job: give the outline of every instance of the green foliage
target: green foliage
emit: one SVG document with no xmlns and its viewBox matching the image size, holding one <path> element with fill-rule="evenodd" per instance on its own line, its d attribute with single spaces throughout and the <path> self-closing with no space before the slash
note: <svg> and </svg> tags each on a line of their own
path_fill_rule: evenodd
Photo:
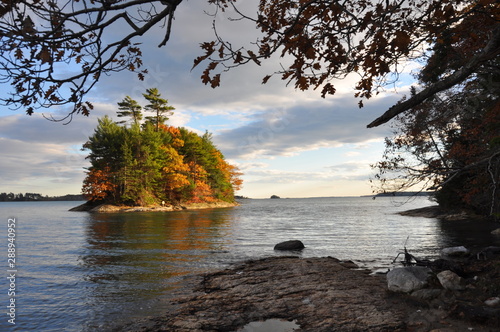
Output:
<svg viewBox="0 0 500 332">
<path fill-rule="evenodd" d="M 142 95 L 146 98 L 150 104 L 145 106 L 145 110 L 151 111 L 156 115 L 146 117 L 147 121 L 153 124 L 158 132 L 159 126 L 163 124 L 168 120 L 167 116 L 173 114 L 174 107 L 168 105 L 168 100 L 161 98 L 161 94 L 159 92 L 157 88 L 151 88 L 147 89 L 145 94 Z"/>
<path fill-rule="evenodd" d="M 88 169 L 83 191 L 89 200 L 110 202 L 118 204 L 135 205 L 156 205 L 164 201 L 174 204 L 185 202 L 210 202 L 219 200 L 234 201 L 234 191 L 232 183 L 241 184 L 235 167 L 227 164 L 222 154 L 211 141 L 211 135 L 207 133 L 201 136 L 184 128 L 177 128 L 165 125 L 162 121 L 147 121 L 142 125 L 135 121 L 130 127 L 122 127 L 106 116 L 99 120 L 98 126 L 82 149 L 91 151 L 87 157 L 92 165 Z M 156 89 L 148 89 L 151 105 L 166 107 L 166 100 L 154 99 L 159 96 Z M 166 109 L 174 109 L 169 105 Z"/>
<path fill-rule="evenodd" d="M 117 112 L 118 117 L 131 117 L 133 121 L 133 123 L 137 125 L 141 121 L 143 116 L 141 111 L 143 107 L 139 105 L 137 101 L 133 100 L 130 96 L 126 96 L 123 101 L 118 103 L 119 109 L 122 112 Z M 122 121 L 118 123 L 126 123 L 126 121 Z"/>
</svg>

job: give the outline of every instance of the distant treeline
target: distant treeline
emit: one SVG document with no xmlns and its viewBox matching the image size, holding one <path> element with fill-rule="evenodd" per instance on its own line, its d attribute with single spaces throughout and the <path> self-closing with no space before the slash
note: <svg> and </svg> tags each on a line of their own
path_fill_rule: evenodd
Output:
<svg viewBox="0 0 500 332">
<path fill-rule="evenodd" d="M 374 196 L 378 197 L 395 196 L 430 196 L 434 194 L 434 192 L 420 192 L 409 191 L 405 192 L 391 192 L 379 193 Z"/>
<path fill-rule="evenodd" d="M 11 201 L 80 201 L 85 200 L 83 196 L 79 194 L 74 194 L 76 195 L 69 194 L 62 196 L 43 196 L 38 193 L 20 193 L 16 194 L 12 193 L 0 193 L 0 202 Z"/>
</svg>

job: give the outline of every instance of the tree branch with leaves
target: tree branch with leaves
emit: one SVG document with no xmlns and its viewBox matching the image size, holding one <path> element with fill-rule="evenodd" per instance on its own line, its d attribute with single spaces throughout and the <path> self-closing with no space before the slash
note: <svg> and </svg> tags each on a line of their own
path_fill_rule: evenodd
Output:
<svg viewBox="0 0 500 332">
<path fill-rule="evenodd" d="M 4 104 L 16 108 L 23 108 L 29 116 L 37 109 L 70 104 L 74 107 L 65 118 L 52 120 L 70 120 L 74 114 L 88 115 L 93 108 L 92 103 L 85 100 L 85 96 L 95 85 L 102 75 L 125 70 L 136 72 L 141 81 L 147 72 L 142 66 L 142 53 L 139 44 L 133 41 L 144 35 L 155 26 L 165 26 L 165 35 L 159 46 L 165 45 L 169 38 L 172 30 L 172 21 L 175 10 L 182 0 L 164 0 L 150 1 L 140 0 L 128 1 L 106 0 L 75 0 L 55 1 L 51 0 L 23 1 L 5 1 L 0 2 L 0 83 L 11 85 L 12 89 L 7 95 L 2 95 L 0 99 Z M 109 31 L 119 26 L 121 34 L 114 39 L 109 39 Z"/>
</svg>

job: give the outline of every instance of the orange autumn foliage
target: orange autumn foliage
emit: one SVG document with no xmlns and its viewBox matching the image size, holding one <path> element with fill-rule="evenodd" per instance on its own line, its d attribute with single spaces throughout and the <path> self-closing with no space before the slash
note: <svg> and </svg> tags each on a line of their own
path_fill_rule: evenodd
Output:
<svg viewBox="0 0 500 332">
<path fill-rule="evenodd" d="M 116 184 L 111 181 L 111 175 L 109 171 L 109 167 L 102 170 L 96 169 L 92 169 L 88 171 L 83 185 L 82 192 L 85 197 L 86 198 L 91 201 L 102 201 L 108 199 L 113 192 L 116 188 Z"/>
</svg>

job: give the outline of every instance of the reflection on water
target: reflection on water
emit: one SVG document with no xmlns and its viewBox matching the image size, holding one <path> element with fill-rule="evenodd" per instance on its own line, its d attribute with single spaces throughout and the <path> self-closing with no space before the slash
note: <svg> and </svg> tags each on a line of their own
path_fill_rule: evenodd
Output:
<svg viewBox="0 0 500 332">
<path fill-rule="evenodd" d="M 121 299 L 111 311 L 109 307 L 102 310 L 106 317 L 94 317 L 93 322 L 111 321 L 109 315 L 116 315 L 123 320 L 125 310 L 126 317 L 140 317 L 146 314 L 160 314 L 163 308 L 157 299 L 175 286 L 180 277 L 188 273 L 206 271 L 206 266 L 202 262 L 206 261 L 208 255 L 224 249 L 227 235 L 230 211 L 216 210 L 181 211 L 177 212 L 157 213 L 88 214 L 85 234 L 88 245 L 85 255 L 80 258 L 81 262 L 87 269 L 85 280 L 98 284 L 91 296 L 93 306 L 106 305 L 110 299 Z M 91 324 L 88 328 L 105 327 Z"/>
<path fill-rule="evenodd" d="M 470 247 L 493 245 L 500 245 L 499 238 L 488 234 L 499 225 L 467 222 L 447 222 L 426 218 L 400 216 L 395 212 L 431 205 L 427 199 L 420 198 L 402 206 L 392 198 L 315 198 L 311 199 L 247 200 L 239 207 L 209 210 L 145 213 L 96 214 L 66 211 L 76 202 L 34 202 L 0 203 L 0 215 L 17 218 L 18 231 L 17 236 L 19 260 L 18 299 L 18 320 L 15 327 L 8 326 L 6 320 L 0 320 L 0 330 L 19 331 L 105 331 L 112 327 L 141 317 L 159 315 L 168 308 L 168 301 L 193 274 L 221 268 L 242 260 L 289 254 L 272 250 L 276 243 L 292 239 L 300 239 L 307 247 L 299 254 L 304 257 L 327 256 L 353 260 L 360 265 L 372 268 L 392 266 L 391 261 L 405 245 L 417 257 L 437 257 L 441 247 L 463 245 Z M 2 288 L 7 289 L 4 277 Z M 0 300 L 7 301 L 5 293 Z"/>
</svg>

